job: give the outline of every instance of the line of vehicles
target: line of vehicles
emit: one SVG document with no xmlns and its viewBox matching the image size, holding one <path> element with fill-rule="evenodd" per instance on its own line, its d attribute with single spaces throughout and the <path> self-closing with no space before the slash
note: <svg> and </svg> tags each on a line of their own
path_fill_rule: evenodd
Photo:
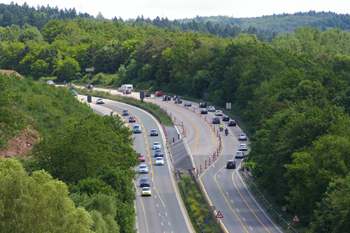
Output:
<svg viewBox="0 0 350 233">
<path fill-rule="evenodd" d="M 161 143 L 159 142 L 154 142 L 152 148 L 153 151 L 154 149 L 154 157 L 155 159 L 154 164 L 157 166 L 161 166 L 165 164 L 164 159 L 164 152 L 162 149 Z M 142 196 L 151 196 L 152 192 L 150 187 L 151 183 L 148 177 L 141 177 L 139 185 L 142 188 L 141 193 Z M 143 155 L 139 155 L 138 160 L 140 161 L 139 172 L 142 176 L 142 174 L 147 174 L 149 173 L 149 169 L 147 165 L 142 163 L 146 161 L 146 160 L 144 156 Z M 129 117 L 128 120 L 129 123 L 136 123 L 136 117 L 134 116 L 130 116 L 130 115 L 129 111 L 125 109 L 121 114 L 125 117 Z M 142 133 L 142 126 L 139 124 L 133 124 L 132 129 L 133 133 Z M 153 137 L 159 135 L 157 129 L 152 129 L 149 135 Z"/>
</svg>

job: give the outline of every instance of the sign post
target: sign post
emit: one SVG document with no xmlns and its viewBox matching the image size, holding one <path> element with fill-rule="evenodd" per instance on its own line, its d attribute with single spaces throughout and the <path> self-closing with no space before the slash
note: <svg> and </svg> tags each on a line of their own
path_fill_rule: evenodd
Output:
<svg viewBox="0 0 350 233">
<path fill-rule="evenodd" d="M 226 103 L 226 109 L 231 109 L 231 103 Z"/>
</svg>

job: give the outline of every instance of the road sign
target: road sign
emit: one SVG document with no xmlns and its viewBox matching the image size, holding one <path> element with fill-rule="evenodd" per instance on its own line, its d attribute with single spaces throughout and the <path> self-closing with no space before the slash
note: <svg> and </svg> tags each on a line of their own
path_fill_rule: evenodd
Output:
<svg viewBox="0 0 350 233">
<path fill-rule="evenodd" d="M 218 211 L 217 216 L 216 214 L 216 218 L 223 218 L 223 216 L 221 212 L 222 211 Z"/>
<path fill-rule="evenodd" d="M 282 206 L 281 209 L 282 211 L 286 211 L 288 209 L 284 206 Z"/>
<path fill-rule="evenodd" d="M 87 96 L 87 102 L 89 103 L 93 102 L 90 100 L 92 99 L 91 96 Z"/>
<path fill-rule="evenodd" d="M 296 213 L 292 221 L 295 222 L 300 222 L 299 218 L 298 217 Z"/>
<path fill-rule="evenodd" d="M 140 92 L 140 99 L 144 99 L 144 92 Z"/>
<path fill-rule="evenodd" d="M 209 99 L 209 93 L 204 93 L 204 99 Z"/>
<path fill-rule="evenodd" d="M 231 103 L 226 103 L 226 109 L 231 109 Z"/>
<path fill-rule="evenodd" d="M 94 70 L 94 68 L 86 68 L 86 72 L 93 72 Z"/>
<path fill-rule="evenodd" d="M 210 209 L 212 211 L 214 211 L 216 209 L 215 206 L 211 206 Z"/>
</svg>

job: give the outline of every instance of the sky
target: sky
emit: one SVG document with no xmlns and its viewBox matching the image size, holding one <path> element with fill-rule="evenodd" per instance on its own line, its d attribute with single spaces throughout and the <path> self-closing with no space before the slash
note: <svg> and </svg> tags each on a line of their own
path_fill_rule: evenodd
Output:
<svg viewBox="0 0 350 233">
<path fill-rule="evenodd" d="M 193 18 L 197 16 L 217 16 L 219 15 L 237 18 L 254 17 L 260 17 L 264 15 L 268 15 L 288 13 L 305 12 L 312 10 L 317 12 L 322 11 L 328 12 L 329 11 L 341 14 L 350 14 L 350 0 L 290 0 L 288 1 L 278 0 L 210 0 L 143 0 L 120 1 L 102 0 L 95 1 L 89 0 L 61 0 L 57 1 L 47 0 L 28 0 L 24 1 L 13 1 L 14 3 L 22 6 L 25 2 L 30 6 L 42 6 L 58 7 L 59 9 L 70 8 L 74 8 L 79 12 L 87 13 L 96 17 L 100 11 L 105 19 L 111 19 L 114 17 L 126 19 L 134 19 L 142 15 L 146 18 L 154 19 L 158 16 L 172 20 L 176 19 Z M 12 2 L 11 0 L 1 0 L 0 3 L 9 4 Z"/>
</svg>

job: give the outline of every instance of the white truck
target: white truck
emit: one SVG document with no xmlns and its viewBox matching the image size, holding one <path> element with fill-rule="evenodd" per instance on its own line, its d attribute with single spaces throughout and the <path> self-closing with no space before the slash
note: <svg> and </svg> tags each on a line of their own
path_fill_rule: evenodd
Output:
<svg viewBox="0 0 350 233">
<path fill-rule="evenodd" d="M 130 90 L 130 93 L 133 89 L 133 85 L 131 84 L 123 84 L 123 86 L 122 84 L 120 88 L 118 88 L 119 93 L 120 92 L 123 92 L 127 90 Z"/>
</svg>

